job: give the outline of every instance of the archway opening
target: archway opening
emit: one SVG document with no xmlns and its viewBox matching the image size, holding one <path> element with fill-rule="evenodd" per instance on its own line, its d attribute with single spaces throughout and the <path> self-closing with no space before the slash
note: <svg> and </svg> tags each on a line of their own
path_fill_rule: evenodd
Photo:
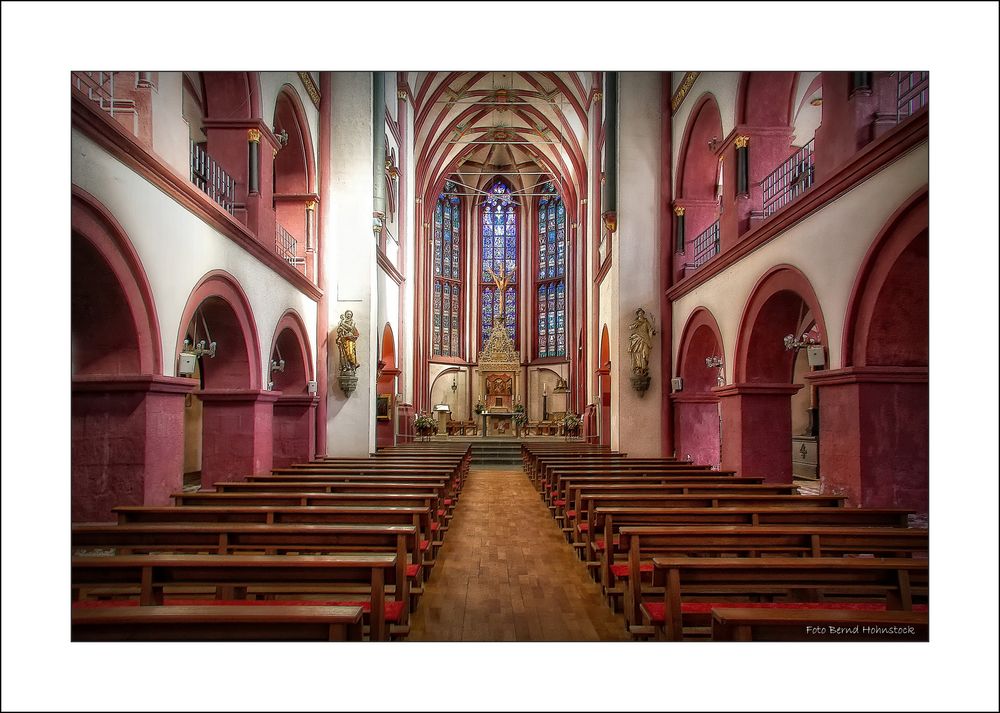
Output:
<svg viewBox="0 0 1000 713">
<path fill-rule="evenodd" d="M 677 456 L 698 463 L 719 467 L 721 460 L 721 429 L 718 397 L 712 392 L 713 388 L 725 383 L 723 367 L 723 351 L 717 325 L 713 316 L 704 308 L 693 313 L 684 331 L 679 352 L 679 374 L 682 379 L 681 389 L 673 394 L 676 449 Z"/>
<path fill-rule="evenodd" d="M 608 328 L 605 324 L 602 330 L 598 374 L 599 380 L 598 389 L 600 396 L 598 417 L 600 425 L 600 444 L 608 449 L 611 445 L 612 397 L 610 342 Z"/>
</svg>

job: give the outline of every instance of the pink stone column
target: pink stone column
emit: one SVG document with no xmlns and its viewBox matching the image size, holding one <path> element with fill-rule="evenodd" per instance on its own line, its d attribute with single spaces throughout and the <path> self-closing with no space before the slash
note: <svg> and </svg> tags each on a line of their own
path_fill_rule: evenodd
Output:
<svg viewBox="0 0 1000 713">
<path fill-rule="evenodd" d="M 316 450 L 315 426 L 316 410 L 320 398 L 316 395 L 289 395 L 279 397 L 273 407 L 273 467 L 284 467 L 292 464 L 308 462 L 314 458 Z"/>
<path fill-rule="evenodd" d="M 72 384 L 71 429 L 72 439 L 71 496 L 71 517 L 74 522 L 114 520 L 111 508 L 120 505 L 169 505 L 171 493 L 179 491 L 183 484 L 184 432 L 184 397 L 198 386 L 197 380 L 149 375 L 109 376 L 108 375 L 74 377 Z"/>
<path fill-rule="evenodd" d="M 282 393 L 256 390 L 220 390 L 203 390 L 199 395 L 203 403 L 203 430 L 202 479 L 203 487 L 211 488 L 216 481 L 244 480 L 249 474 L 266 474 L 273 466 L 273 406 Z"/>
<path fill-rule="evenodd" d="M 681 392 L 670 396 L 674 406 L 675 440 L 675 451 L 678 458 L 684 459 L 690 456 L 695 463 L 717 466 L 721 464 L 719 399 L 712 393 L 697 393 L 685 394 Z"/>
<path fill-rule="evenodd" d="M 721 465 L 723 469 L 735 469 L 740 476 L 759 476 L 769 483 L 792 483 L 791 408 L 790 397 L 800 389 L 802 385 L 742 383 L 713 388 L 712 393 L 719 397 L 722 426 L 722 454 Z"/>
<path fill-rule="evenodd" d="M 928 367 L 850 367 L 844 369 L 815 372 L 804 377 L 818 388 L 819 412 L 819 473 L 824 494 L 846 495 L 850 505 L 910 508 L 920 513 L 928 512 L 929 466 Z"/>
</svg>

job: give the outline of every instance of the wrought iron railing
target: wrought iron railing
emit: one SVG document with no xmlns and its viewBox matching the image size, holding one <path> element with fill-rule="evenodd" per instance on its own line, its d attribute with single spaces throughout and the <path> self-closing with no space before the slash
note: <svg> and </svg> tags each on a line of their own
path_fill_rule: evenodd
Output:
<svg viewBox="0 0 1000 713">
<path fill-rule="evenodd" d="M 812 186 L 814 182 L 814 140 L 811 140 L 786 160 L 762 182 L 763 194 L 763 213 L 764 217 L 770 216 Z"/>
<path fill-rule="evenodd" d="M 138 114 L 134 100 L 121 99 L 115 96 L 116 72 L 106 72 L 72 71 L 71 76 L 72 87 L 86 95 L 88 99 L 98 104 L 101 109 L 110 114 L 114 119 L 127 115 L 131 117 L 133 134 L 136 130 Z"/>
<path fill-rule="evenodd" d="M 230 214 L 234 214 L 235 202 L 235 182 L 207 153 L 202 146 L 190 140 L 190 179 L 195 185 Z"/>
<path fill-rule="evenodd" d="M 278 255 L 292 266 L 304 272 L 305 258 L 297 255 L 297 249 L 298 241 L 284 228 L 280 224 L 276 224 L 275 250 Z"/>
<path fill-rule="evenodd" d="M 928 72 L 910 72 L 898 71 L 897 76 L 897 124 L 910 116 L 928 104 L 929 76 Z"/>
<path fill-rule="evenodd" d="M 719 221 L 717 220 L 704 231 L 695 238 L 693 242 L 694 258 L 692 264 L 693 267 L 698 267 L 706 262 L 719 253 L 720 243 Z"/>
</svg>

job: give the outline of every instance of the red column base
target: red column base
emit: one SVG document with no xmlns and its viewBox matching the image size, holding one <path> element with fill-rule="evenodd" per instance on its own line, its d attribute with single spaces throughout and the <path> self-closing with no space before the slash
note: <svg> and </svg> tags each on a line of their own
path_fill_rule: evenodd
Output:
<svg viewBox="0 0 1000 713">
<path fill-rule="evenodd" d="M 847 496 L 850 504 L 861 506 L 891 506 L 911 508 L 920 513 L 928 512 L 929 490 L 929 432 L 928 367 L 852 367 L 844 369 L 816 372 L 805 377 L 819 389 L 819 469 L 823 492 Z"/>
<path fill-rule="evenodd" d="M 206 390 L 198 394 L 203 403 L 203 424 L 202 479 L 203 487 L 210 487 L 217 481 L 244 480 L 249 474 L 266 474 L 273 466 L 273 406 L 282 393 L 256 390 Z"/>
<path fill-rule="evenodd" d="M 717 466 L 721 465 L 720 419 L 719 398 L 712 393 L 694 393 L 686 394 L 682 392 L 671 396 L 674 406 L 675 449 L 678 458 L 689 459 L 696 463 Z"/>
<path fill-rule="evenodd" d="M 280 396 L 273 406 L 273 467 L 283 467 L 298 463 L 308 462 L 314 458 L 316 442 L 315 433 L 315 415 L 319 397 L 314 395 L 304 395 L 292 396 Z"/>
<path fill-rule="evenodd" d="M 722 426 L 722 455 L 721 464 L 723 469 L 735 469 L 740 476 L 759 476 L 769 483 L 792 483 L 791 408 L 790 397 L 800 389 L 802 385 L 782 384 L 759 384 L 745 383 L 713 388 L 712 393 L 719 397 Z"/>
<path fill-rule="evenodd" d="M 184 426 L 184 395 L 197 388 L 197 380 L 150 375 L 112 376 L 111 375 L 73 377 L 72 386 L 72 452 L 71 517 L 74 522 L 115 520 L 110 509 L 119 505 L 168 505 L 170 494 L 181 489 L 183 482 Z"/>
</svg>

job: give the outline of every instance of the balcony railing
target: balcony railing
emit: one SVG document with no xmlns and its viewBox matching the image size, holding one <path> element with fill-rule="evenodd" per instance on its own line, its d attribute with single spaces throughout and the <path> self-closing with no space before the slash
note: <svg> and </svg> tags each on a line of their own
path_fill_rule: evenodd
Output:
<svg viewBox="0 0 1000 713">
<path fill-rule="evenodd" d="M 694 256 L 691 266 L 695 268 L 699 267 L 719 253 L 720 243 L 719 221 L 718 220 L 695 238 L 693 242 Z"/>
<path fill-rule="evenodd" d="M 304 257 L 297 256 L 297 247 L 298 241 L 285 229 L 280 224 L 276 224 L 275 250 L 278 255 L 292 266 L 297 269 L 304 272 L 305 261 Z"/>
<path fill-rule="evenodd" d="M 120 72 L 105 72 L 73 71 L 71 75 L 71 86 L 85 95 L 102 109 L 113 117 L 120 120 L 126 116 L 131 126 L 134 135 L 137 129 L 138 115 L 134 100 L 127 100 L 115 96 L 116 75 Z"/>
<path fill-rule="evenodd" d="M 768 217 L 786 205 L 814 184 L 814 141 L 811 140 L 762 181 L 763 195 L 763 216 Z"/>
<path fill-rule="evenodd" d="M 920 109 L 927 105 L 929 97 L 929 72 L 910 72 L 898 71 L 897 76 L 897 124 L 915 113 Z"/>
<path fill-rule="evenodd" d="M 235 202 L 235 182 L 207 153 L 200 145 L 191 140 L 190 145 L 190 179 L 195 185 L 230 214 L 234 214 Z"/>
</svg>

